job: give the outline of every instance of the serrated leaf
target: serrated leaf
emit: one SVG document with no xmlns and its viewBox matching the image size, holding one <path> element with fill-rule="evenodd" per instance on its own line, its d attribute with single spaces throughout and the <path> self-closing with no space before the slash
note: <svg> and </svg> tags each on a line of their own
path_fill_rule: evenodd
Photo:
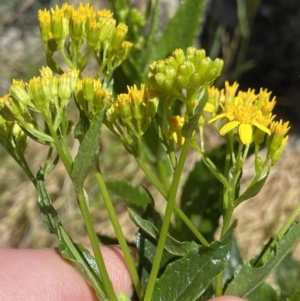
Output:
<svg viewBox="0 0 300 301">
<path fill-rule="evenodd" d="M 231 234 L 226 236 L 222 242 L 214 242 L 208 247 L 199 246 L 199 249 L 193 249 L 185 256 L 167 265 L 166 269 L 162 276 L 156 281 L 154 292 L 151 300 L 154 301 L 166 300 L 171 301 L 192 301 L 197 300 L 209 285 L 214 277 L 224 270 L 230 257 L 231 243 Z"/>
<path fill-rule="evenodd" d="M 275 251 L 273 251 L 268 259 L 264 265 L 260 267 L 252 267 L 250 263 L 246 261 L 236 269 L 233 280 L 229 283 L 224 293 L 228 295 L 233 295 L 241 297 L 245 297 L 259 285 L 269 274 L 280 262 L 287 254 L 290 250 L 292 246 L 300 236 L 300 224 L 293 224 L 288 231 L 283 237 L 278 240 Z"/>
<path fill-rule="evenodd" d="M 194 242 L 181 242 L 176 240 L 168 234 L 166 241 L 165 246 L 166 251 L 173 255 L 180 256 L 184 256 L 192 249 L 198 248 L 198 245 Z M 149 221 L 142 218 L 132 210 L 128 209 L 130 218 L 138 227 L 152 238 L 158 241 L 160 233 L 158 229 L 154 224 Z"/>
<path fill-rule="evenodd" d="M 101 131 L 101 127 L 104 114 L 104 109 L 95 119 L 86 133 L 80 145 L 72 167 L 71 176 L 76 191 L 82 188 L 87 175 L 94 163 L 99 151 L 99 136 Z"/>
<path fill-rule="evenodd" d="M 141 230 L 139 230 L 136 237 L 136 245 L 138 250 L 137 263 L 137 267 L 138 273 L 141 283 L 143 290 L 145 290 L 147 286 L 150 273 L 152 268 L 153 262 L 155 256 L 157 245 L 157 241 L 156 241 L 144 232 Z M 164 270 L 167 264 L 168 263 L 178 258 L 178 257 L 174 256 L 169 253 L 164 249 L 162 258 L 160 263 L 160 267 L 159 271 L 158 276 L 160 276 Z"/>
<path fill-rule="evenodd" d="M 182 2 L 177 12 L 174 17 L 170 19 L 166 28 L 164 32 L 156 43 L 151 43 L 142 55 L 140 61 L 142 69 L 144 69 L 148 62 L 154 60 L 165 58 L 168 54 L 177 48 L 181 48 L 184 49 L 194 44 L 195 37 L 198 33 L 203 18 L 204 6 L 204 0 L 187 0 Z"/>
<path fill-rule="evenodd" d="M 245 191 L 236 199 L 235 203 L 235 207 L 237 207 L 240 203 L 253 197 L 258 194 L 264 185 L 269 175 L 270 171 L 270 167 L 268 167 L 268 169 L 262 174 L 258 180 L 256 179 L 253 180 L 253 181 Z"/>
<path fill-rule="evenodd" d="M 140 208 L 144 211 L 151 200 L 147 192 L 126 182 L 122 181 L 108 181 L 107 183 L 106 181 L 106 186 L 110 192 L 122 198 L 122 199 L 126 204 L 127 206 L 131 206 Z"/>
</svg>

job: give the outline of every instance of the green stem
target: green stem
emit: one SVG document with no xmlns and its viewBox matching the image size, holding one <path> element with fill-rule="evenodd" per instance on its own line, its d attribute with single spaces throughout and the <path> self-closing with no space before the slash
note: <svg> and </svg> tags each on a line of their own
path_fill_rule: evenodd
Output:
<svg viewBox="0 0 300 301">
<path fill-rule="evenodd" d="M 257 262 L 253 265 L 256 267 L 258 267 L 263 266 L 269 257 L 272 251 L 274 250 L 279 239 L 284 236 L 294 221 L 297 216 L 300 212 L 300 204 L 299 204 L 285 222 L 279 231 L 276 236 L 265 251 L 264 252 Z"/>
<path fill-rule="evenodd" d="M 178 188 L 180 179 L 188 152 L 190 143 L 190 139 L 186 139 L 182 149 L 180 157 L 175 171 L 170 190 L 168 195 L 166 211 L 165 212 L 162 226 L 155 255 L 151 272 L 149 278 L 148 283 L 145 294 L 144 301 L 151 301 L 155 285 L 156 280 L 160 266 L 161 261 L 167 236 L 172 214 L 174 207 Z"/>
<path fill-rule="evenodd" d="M 137 293 L 140 298 L 142 294 L 142 289 L 138 274 L 131 254 L 129 248 L 118 220 L 118 218 L 114 209 L 112 202 L 110 198 L 104 181 L 100 170 L 97 164 L 96 179 L 99 187 L 111 221 L 119 243 L 125 259 L 130 274 L 132 279 L 133 284 Z"/>
<path fill-rule="evenodd" d="M 209 246 L 209 244 L 207 241 L 198 230 L 195 226 L 185 214 L 180 207 L 176 204 L 174 204 L 174 210 L 176 213 L 182 220 L 187 226 L 199 241 L 205 246 Z M 150 170 L 149 170 L 141 159 L 136 158 L 137 161 L 139 165 L 145 174 L 151 182 L 166 200 L 167 200 L 168 196 L 168 194 L 165 188 L 161 183 Z"/>
<path fill-rule="evenodd" d="M 97 265 L 105 288 L 106 294 L 110 300 L 115 301 L 119 301 L 114 291 L 114 289 L 109 277 L 104 261 L 100 248 L 97 236 L 94 229 L 93 224 L 90 213 L 88 207 L 86 197 L 85 197 L 83 188 L 81 188 L 77 195 L 80 207 L 81 213 L 83 217 L 88 234 L 91 244 Z"/>
</svg>

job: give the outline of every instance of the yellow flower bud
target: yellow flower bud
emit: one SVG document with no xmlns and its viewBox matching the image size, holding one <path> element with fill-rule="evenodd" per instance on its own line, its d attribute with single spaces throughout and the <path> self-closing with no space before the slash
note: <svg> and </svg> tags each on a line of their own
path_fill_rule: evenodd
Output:
<svg viewBox="0 0 300 301">
<path fill-rule="evenodd" d="M 132 117 L 132 115 L 130 105 L 130 99 L 128 94 L 119 94 L 117 98 L 119 106 L 120 111 L 120 115 L 121 119 L 124 123 L 128 123 L 131 121 Z"/>
<path fill-rule="evenodd" d="M 116 20 L 112 19 L 105 19 L 107 18 L 100 20 L 100 29 L 99 40 L 102 42 L 109 44 L 111 41 L 113 34 L 115 28 Z"/>
<path fill-rule="evenodd" d="M 82 15 L 77 11 L 75 11 L 72 15 L 70 19 L 69 27 L 70 29 L 70 36 L 73 41 L 77 42 L 81 41 L 84 37 L 84 27 L 85 17 Z"/>
<path fill-rule="evenodd" d="M 13 80 L 10 90 L 11 95 L 19 102 L 23 104 L 25 106 L 29 104 L 30 102 L 30 97 L 26 89 L 25 88 L 25 84 L 23 80 L 17 81 L 18 80 Z"/>
<path fill-rule="evenodd" d="M 101 84 L 99 80 L 95 80 L 95 79 L 91 77 L 87 77 L 83 79 L 82 84 L 83 95 L 86 100 L 90 102 L 93 102 L 94 98 L 94 95 L 96 90 L 101 88 Z"/>
<path fill-rule="evenodd" d="M 120 23 L 114 31 L 112 39 L 111 44 L 112 49 L 116 50 L 120 48 L 123 42 L 128 31 L 128 27 L 125 24 L 121 23 Z"/>
<path fill-rule="evenodd" d="M 40 26 L 40 31 L 41 37 L 44 43 L 46 43 L 48 42 L 49 34 L 51 31 L 51 15 L 49 11 L 45 9 L 43 10 L 39 10 L 38 13 L 38 18 Z"/>
<path fill-rule="evenodd" d="M 5 94 L 4 96 L 0 98 L 0 114 L 5 120 L 10 121 L 15 121 L 21 116 L 23 112 L 22 109 L 17 101 L 12 98 L 10 94 Z"/>
<path fill-rule="evenodd" d="M 89 24 L 88 29 L 86 32 L 87 38 L 87 44 L 90 51 L 94 50 L 95 48 L 99 47 L 99 39 L 101 26 L 99 22 L 94 21 Z"/>
</svg>

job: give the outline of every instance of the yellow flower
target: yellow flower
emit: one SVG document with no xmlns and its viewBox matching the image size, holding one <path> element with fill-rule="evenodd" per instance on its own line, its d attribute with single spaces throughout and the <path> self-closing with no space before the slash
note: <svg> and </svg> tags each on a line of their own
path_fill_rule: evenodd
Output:
<svg viewBox="0 0 300 301">
<path fill-rule="evenodd" d="M 259 110 L 255 104 L 248 105 L 244 105 L 241 98 L 235 97 L 233 104 L 228 104 L 223 107 L 223 113 L 219 114 L 215 117 L 210 120 L 209 123 L 212 123 L 219 119 L 226 118 L 228 119 L 228 122 L 221 128 L 220 133 L 221 135 L 225 135 L 233 129 L 238 128 L 238 133 L 241 140 L 243 144 L 247 144 L 251 143 L 253 135 L 253 126 L 254 126 L 261 130 L 269 135 L 271 134 L 270 130 L 264 125 L 258 121 L 259 115 Z"/>
<path fill-rule="evenodd" d="M 181 130 L 183 126 L 185 121 L 184 117 L 178 116 L 178 115 L 176 116 L 172 116 L 171 118 L 171 122 L 170 126 L 172 131 L 173 131 L 173 138 L 176 143 L 178 146 L 182 146 L 184 143 L 185 139 L 182 134 Z"/>
</svg>

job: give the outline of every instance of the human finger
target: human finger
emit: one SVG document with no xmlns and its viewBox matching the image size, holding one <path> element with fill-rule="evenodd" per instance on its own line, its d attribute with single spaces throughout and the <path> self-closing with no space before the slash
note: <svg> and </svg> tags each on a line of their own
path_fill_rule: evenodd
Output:
<svg viewBox="0 0 300 301">
<path fill-rule="evenodd" d="M 95 295 L 93 290 L 79 274 L 70 263 L 62 258 L 57 250 L 53 249 L 32 250 L 10 249 L 0 249 L 0 281 L 1 285 L 0 292 L 0 300 L 12 301 L 19 300 L 41 301 L 45 300 L 68 301 L 94 301 L 98 300 Z M 108 272 L 113 284 L 116 293 L 123 292 L 129 295 L 132 293 L 131 282 L 129 274 L 121 252 L 118 247 L 104 247 L 101 248 Z"/>
</svg>

